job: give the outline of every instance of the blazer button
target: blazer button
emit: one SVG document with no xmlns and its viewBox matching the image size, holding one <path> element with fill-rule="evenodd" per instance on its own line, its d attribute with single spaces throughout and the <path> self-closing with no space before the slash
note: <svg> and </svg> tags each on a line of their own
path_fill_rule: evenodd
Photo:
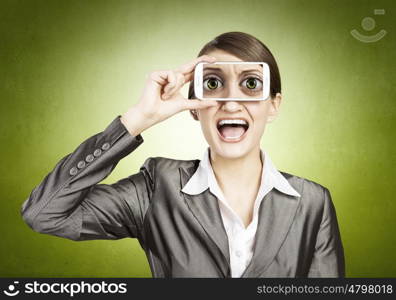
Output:
<svg viewBox="0 0 396 300">
<path fill-rule="evenodd" d="M 80 169 L 84 168 L 86 164 L 85 161 L 79 161 L 77 165 L 78 168 Z"/>
<path fill-rule="evenodd" d="M 74 168 L 71 168 L 69 172 L 71 176 L 72 175 L 76 175 L 78 172 L 78 171 L 76 167 L 72 167 Z"/>
<path fill-rule="evenodd" d="M 100 149 L 96 149 L 93 154 L 94 154 L 95 157 L 97 157 L 101 155 L 102 151 Z"/>
<path fill-rule="evenodd" d="M 87 155 L 86 160 L 85 158 L 86 162 L 88 162 L 89 163 L 93 161 L 94 160 L 94 156 L 92 154 L 88 154 L 90 155 Z"/>
<path fill-rule="evenodd" d="M 106 143 L 103 144 L 101 148 L 103 148 L 101 149 L 105 151 L 108 150 L 110 148 L 110 144 L 106 142 Z"/>
</svg>

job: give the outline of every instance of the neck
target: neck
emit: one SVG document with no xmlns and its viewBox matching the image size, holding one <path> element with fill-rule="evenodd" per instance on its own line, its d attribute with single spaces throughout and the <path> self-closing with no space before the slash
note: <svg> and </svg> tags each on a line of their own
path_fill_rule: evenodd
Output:
<svg viewBox="0 0 396 300">
<path fill-rule="evenodd" d="M 213 170 L 220 187 L 224 190 L 228 187 L 244 187 L 241 192 L 247 188 L 256 188 L 260 187 L 263 164 L 261 160 L 260 147 L 258 146 L 242 157 L 234 158 L 225 158 L 211 151 L 209 152 L 210 160 Z"/>
</svg>

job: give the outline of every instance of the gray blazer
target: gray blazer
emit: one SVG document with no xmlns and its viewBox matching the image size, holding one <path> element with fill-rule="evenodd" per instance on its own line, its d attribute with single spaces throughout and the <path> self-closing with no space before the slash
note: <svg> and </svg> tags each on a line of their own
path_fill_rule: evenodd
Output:
<svg viewBox="0 0 396 300">
<path fill-rule="evenodd" d="M 63 157 L 23 203 L 21 210 L 22 218 L 34 231 L 61 237 L 76 241 L 103 239 L 137 238 L 147 256 L 153 277 L 231 277 L 230 261 L 227 235 L 221 219 L 218 200 L 208 189 L 196 196 L 185 194 L 181 190 L 198 167 L 200 160 L 177 160 L 161 157 L 151 157 L 146 160 L 138 172 L 113 184 L 98 184 L 110 174 L 120 160 L 129 154 L 143 142 L 141 135 L 131 136 L 117 116 L 105 130 L 87 139 L 70 154 Z M 335 209 L 328 189 L 317 183 L 285 172 L 281 172 L 293 187 L 300 193 L 302 197 L 294 197 L 273 189 L 264 197 L 259 209 L 259 219 L 253 256 L 242 277 L 345 277 L 344 254 Z"/>
</svg>

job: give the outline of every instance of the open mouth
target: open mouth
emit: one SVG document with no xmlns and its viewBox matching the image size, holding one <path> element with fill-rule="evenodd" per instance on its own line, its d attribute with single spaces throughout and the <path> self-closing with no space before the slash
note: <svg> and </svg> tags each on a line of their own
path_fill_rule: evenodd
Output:
<svg viewBox="0 0 396 300">
<path fill-rule="evenodd" d="M 249 127 L 249 123 L 244 119 L 221 119 L 217 121 L 217 130 L 220 137 L 223 141 L 228 142 L 238 142 L 244 138 Z"/>
</svg>

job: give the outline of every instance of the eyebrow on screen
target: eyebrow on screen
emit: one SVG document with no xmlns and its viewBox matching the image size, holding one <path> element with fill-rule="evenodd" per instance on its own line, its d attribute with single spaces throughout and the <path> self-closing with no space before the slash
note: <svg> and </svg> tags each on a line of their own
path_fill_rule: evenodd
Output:
<svg viewBox="0 0 396 300">
<path fill-rule="evenodd" d="M 224 71 L 220 68 L 212 67 L 206 67 L 205 66 L 204 71 L 209 70 L 218 71 L 222 72 Z M 245 70 L 240 73 L 241 74 L 247 73 L 250 72 L 260 72 L 261 74 L 260 70 L 256 69 L 247 69 L 249 70 Z"/>
</svg>

